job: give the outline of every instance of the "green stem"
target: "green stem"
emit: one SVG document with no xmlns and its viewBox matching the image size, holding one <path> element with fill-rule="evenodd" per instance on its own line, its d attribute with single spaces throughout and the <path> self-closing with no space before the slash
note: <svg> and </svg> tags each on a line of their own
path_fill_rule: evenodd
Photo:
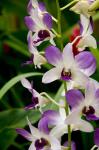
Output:
<svg viewBox="0 0 99 150">
<path fill-rule="evenodd" d="M 53 22 L 54 20 L 57 24 L 58 20 L 56 18 L 52 16 Z"/>
<path fill-rule="evenodd" d="M 59 107 L 63 107 L 64 109 L 64 107 L 65 106 L 61 105 L 51 98 L 47 93 L 43 92 L 39 94 L 42 96 L 45 96 L 53 103 Z"/>
<path fill-rule="evenodd" d="M 95 150 L 97 148 L 98 148 L 95 144 L 91 149 L 91 150 Z M 98 150 L 99 149 L 97 149 L 97 150 Z"/>
<path fill-rule="evenodd" d="M 61 8 L 59 9 L 62 11 L 69 7 L 75 3 L 79 1 L 80 0 L 75 0 L 73 1 Z"/>
<path fill-rule="evenodd" d="M 59 5 L 59 1 L 57 0 L 56 0 L 57 8 L 57 12 L 58 26 L 58 32 L 60 35 L 61 36 L 60 39 L 61 51 L 63 48 L 63 43 L 62 36 L 61 23 L 61 10 Z M 71 150 L 71 127 L 72 126 L 68 125 L 68 149 Z M 69 115 L 69 107 L 66 101 L 66 115 Z M 67 91 L 67 89 L 66 82 L 64 82 L 65 94 Z"/>
<path fill-rule="evenodd" d="M 60 35 L 52 28 L 53 33 L 58 37 L 61 38 L 61 35 Z"/>
<path fill-rule="evenodd" d="M 63 45 L 62 36 L 61 23 L 61 12 L 59 4 L 59 2 L 60 1 L 56 0 L 57 10 L 57 14 L 58 26 L 58 32 L 60 36 L 60 38 L 59 36 L 60 40 L 61 50 L 63 49 Z"/>
<path fill-rule="evenodd" d="M 9 104 L 9 103 L 5 101 L 1 101 L 1 102 L 6 109 L 11 109 L 12 108 Z"/>
<path fill-rule="evenodd" d="M 68 125 L 68 150 L 71 150 L 71 127 L 72 126 Z M 67 101 L 66 102 L 66 114 L 68 117 L 69 113 L 69 107 Z M 66 82 L 64 80 L 64 85 L 65 93 L 66 95 L 67 89 Z"/>
</svg>

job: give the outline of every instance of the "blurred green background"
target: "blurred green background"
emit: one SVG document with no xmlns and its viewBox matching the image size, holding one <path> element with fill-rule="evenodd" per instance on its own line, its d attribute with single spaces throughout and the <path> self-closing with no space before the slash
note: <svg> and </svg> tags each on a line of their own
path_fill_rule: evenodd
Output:
<svg viewBox="0 0 99 150">
<path fill-rule="evenodd" d="M 35 69 L 33 65 L 22 67 L 21 65 L 24 61 L 28 60 L 30 55 L 28 51 L 27 44 L 27 36 L 28 30 L 24 23 L 24 18 L 27 14 L 27 8 L 28 0 L 0 0 L 0 73 L 0 89 L 1 87 L 0 94 L 0 150 L 23 150 L 28 149 L 29 143 L 25 140 L 16 134 L 15 128 L 25 127 L 27 128 L 26 116 L 28 115 L 32 123 L 36 123 L 40 117 L 40 113 L 36 110 L 27 112 L 22 108 L 31 102 L 31 96 L 21 85 L 19 81 L 22 76 L 29 77 L 29 79 L 34 81 L 34 86 L 39 92 L 44 91 L 48 92 L 49 94 L 57 99 L 60 99 L 60 94 L 63 89 L 61 86 L 61 82 L 58 81 L 47 85 L 41 83 L 42 76 L 37 73 L 40 72 L 44 72 L 52 66 L 47 65 L 43 66 L 41 70 Z M 78 24 L 79 16 L 72 12 L 67 9 L 62 12 L 62 30 L 64 46 L 69 40 L 70 36 L 73 32 L 73 28 Z M 72 137 L 76 142 L 78 149 L 83 150 L 89 150 L 93 143 L 93 133 L 89 134 L 77 132 L 78 133 L 73 133 Z M 55 17 L 57 17 L 57 13 L 55 0 L 44 0 L 48 11 Z M 99 45 L 99 13 L 98 11 L 94 18 L 95 21 L 94 26 L 94 35 L 96 38 Z M 96 50 L 91 49 L 97 60 L 97 70 L 93 77 L 95 79 L 99 81 L 99 53 L 98 49 Z M 69 0 L 60 0 L 60 5 L 61 7 L 68 4 Z M 46 42 L 39 47 L 39 51 L 44 51 L 44 48 L 50 43 Z M 53 27 L 57 32 L 57 26 L 54 22 Z M 55 39 L 57 46 L 59 46 L 59 40 Z M 98 127 L 98 122 L 93 124 Z M 64 139 L 68 137 L 65 136 Z M 9 82 L 7 81 L 12 80 Z M 37 126 L 37 124 L 34 125 Z"/>
</svg>

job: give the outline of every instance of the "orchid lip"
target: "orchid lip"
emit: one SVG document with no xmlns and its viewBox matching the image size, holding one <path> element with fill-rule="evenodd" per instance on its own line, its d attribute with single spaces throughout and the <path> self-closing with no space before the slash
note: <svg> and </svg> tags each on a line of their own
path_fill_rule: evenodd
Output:
<svg viewBox="0 0 99 150">
<path fill-rule="evenodd" d="M 50 33 L 46 30 L 40 30 L 38 33 L 38 39 L 32 42 L 35 44 L 42 41 L 47 38 L 50 37 Z"/>
<path fill-rule="evenodd" d="M 83 114 L 87 116 L 89 115 L 93 115 L 95 113 L 95 109 L 91 106 L 87 107 L 85 106 L 82 111 Z"/>
<path fill-rule="evenodd" d="M 50 33 L 46 30 L 40 30 L 38 33 L 38 37 L 41 39 L 46 39 L 44 38 L 50 37 Z"/>
<path fill-rule="evenodd" d="M 44 148 L 44 146 L 48 145 L 48 141 L 46 139 L 42 138 L 41 139 L 37 139 L 35 142 L 35 146 L 37 150 L 42 150 L 40 149 Z"/>
<path fill-rule="evenodd" d="M 37 97 L 32 97 L 32 103 L 25 107 L 25 110 L 30 110 L 34 108 L 34 109 L 37 108 L 37 107 L 39 103 L 39 101 Z"/>
<path fill-rule="evenodd" d="M 69 68 L 68 71 L 67 70 L 66 72 L 64 67 L 61 73 L 61 79 L 67 81 L 71 80 L 71 75 L 72 77 L 71 71 Z"/>
</svg>

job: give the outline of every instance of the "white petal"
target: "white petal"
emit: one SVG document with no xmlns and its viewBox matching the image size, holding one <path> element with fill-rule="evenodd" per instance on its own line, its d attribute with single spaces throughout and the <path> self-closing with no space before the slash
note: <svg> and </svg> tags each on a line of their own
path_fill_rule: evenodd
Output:
<svg viewBox="0 0 99 150">
<path fill-rule="evenodd" d="M 35 25 L 36 28 L 35 33 L 37 29 L 38 30 L 46 28 L 45 27 L 45 25 L 44 24 L 41 16 L 39 16 L 38 8 L 36 8 L 32 10 L 32 14 L 31 15 L 33 19 L 34 23 L 35 21 L 36 27 Z"/>
<path fill-rule="evenodd" d="M 60 143 L 56 138 L 52 137 L 50 139 L 51 146 L 51 150 L 61 150 L 61 147 Z"/>
<path fill-rule="evenodd" d="M 66 119 L 66 112 L 64 108 L 59 108 L 59 110 L 60 116 L 63 121 Z M 65 104 L 61 103 L 59 104 L 63 105 Z"/>
<path fill-rule="evenodd" d="M 68 115 L 65 121 L 67 125 L 73 124 L 77 124 L 77 121 L 78 123 L 81 117 L 81 109 L 80 108 L 76 108 L 76 109 L 72 111 L 70 115 Z"/>
<path fill-rule="evenodd" d="M 77 46 L 79 48 L 83 48 L 83 49 L 87 47 L 91 47 L 95 49 L 97 48 L 97 45 L 96 40 L 93 36 L 89 35 L 85 35 L 79 42 Z"/>
<path fill-rule="evenodd" d="M 89 18 L 85 17 L 84 15 L 80 15 L 81 24 L 83 28 L 82 36 L 86 33 L 89 25 Z"/>
<path fill-rule="evenodd" d="M 60 124 L 62 125 L 58 125 L 53 128 L 50 133 L 50 134 L 59 139 L 59 137 L 60 139 L 62 135 L 66 133 L 68 133 L 67 126 L 66 124 Z"/>
<path fill-rule="evenodd" d="M 31 133 L 35 140 L 36 139 L 40 137 L 40 135 L 41 135 L 39 130 L 33 126 L 32 125 L 28 118 L 27 119 L 28 123 Z"/>
<path fill-rule="evenodd" d="M 91 78 L 90 77 L 90 81 L 94 83 L 96 89 L 98 89 L 99 87 L 99 82 Z"/>
<path fill-rule="evenodd" d="M 34 145 L 34 141 L 30 146 L 28 150 L 36 150 L 35 146 Z"/>
<path fill-rule="evenodd" d="M 47 62 L 45 58 L 46 57 L 44 57 L 37 52 L 35 53 L 34 54 L 34 65 L 38 67 L 39 68 L 41 68 L 41 65 L 46 63 Z"/>
<path fill-rule="evenodd" d="M 86 105 L 90 105 L 90 103 L 94 100 L 95 96 L 95 87 L 94 83 L 90 81 L 91 82 L 88 82 L 86 87 L 85 94 Z"/>
<path fill-rule="evenodd" d="M 73 6 L 70 10 L 71 10 L 77 13 L 78 14 L 82 14 L 87 17 L 90 17 L 88 10 L 89 4 L 87 1 L 88 0 L 82 0 L 80 1 Z"/>
<path fill-rule="evenodd" d="M 54 81 L 58 79 L 60 79 L 61 75 L 61 70 L 60 70 L 57 68 L 52 68 L 52 69 L 48 71 L 43 75 L 42 82 L 45 83 L 49 83 Z"/>
<path fill-rule="evenodd" d="M 30 53 L 35 54 L 33 53 L 38 51 L 37 50 L 33 44 L 33 42 L 36 38 L 37 39 L 38 36 L 36 32 L 32 37 L 32 33 L 33 32 L 29 31 L 27 36 L 28 46 Z"/>
<path fill-rule="evenodd" d="M 88 122 L 81 119 L 80 119 L 77 125 L 76 125 L 79 130 L 85 132 L 90 132 L 94 131 L 94 129 L 92 125 L 90 125 L 92 124 Z"/>
<path fill-rule="evenodd" d="M 44 96 L 39 96 L 39 105 L 41 108 L 45 106 L 46 106 L 47 102 L 48 104 L 49 102 L 48 98 L 42 97 Z"/>
<path fill-rule="evenodd" d="M 82 72 L 78 70 L 75 72 L 74 73 L 73 78 L 74 84 L 73 82 L 73 86 L 81 88 L 85 88 L 87 83 L 89 80 L 89 78 Z"/>
<path fill-rule="evenodd" d="M 22 80 L 21 78 L 21 83 L 23 86 L 24 87 L 30 90 L 32 89 L 31 83 L 25 78 L 23 78 Z"/>
<path fill-rule="evenodd" d="M 63 55 L 63 60 L 64 64 L 66 67 L 66 68 L 70 69 L 69 68 L 74 62 L 74 58 L 72 49 L 72 45 L 73 44 L 69 43 L 64 47 L 62 57 Z"/>
<path fill-rule="evenodd" d="M 36 0 L 32 0 L 32 4 L 34 8 L 38 7 L 38 1 Z"/>
<path fill-rule="evenodd" d="M 33 96 L 36 97 L 40 97 L 40 95 L 37 91 L 33 89 Z"/>
</svg>

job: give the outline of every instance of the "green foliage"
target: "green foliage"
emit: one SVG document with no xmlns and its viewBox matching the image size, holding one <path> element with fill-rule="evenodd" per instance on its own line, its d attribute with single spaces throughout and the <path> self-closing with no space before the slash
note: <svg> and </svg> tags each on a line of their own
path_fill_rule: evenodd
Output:
<svg viewBox="0 0 99 150">
<path fill-rule="evenodd" d="M 14 143 L 15 137 L 16 139 L 17 133 L 15 131 L 16 128 L 22 128 L 26 126 L 27 124 L 26 117 L 28 116 L 32 123 L 35 123 L 40 117 L 40 113 L 37 111 L 36 110 L 32 111 L 26 111 L 23 109 L 10 109 L 12 110 L 7 110 L 0 113 L 0 149 L 5 150 L 9 147 L 9 145 Z"/>
<path fill-rule="evenodd" d="M 38 76 L 43 74 L 39 73 L 35 73 L 37 72 L 33 73 L 32 72 L 30 73 L 22 74 L 17 76 L 13 78 L 4 85 L 0 91 L 0 100 L 8 90 L 18 82 L 23 78 L 25 78 L 33 76 Z"/>
</svg>

